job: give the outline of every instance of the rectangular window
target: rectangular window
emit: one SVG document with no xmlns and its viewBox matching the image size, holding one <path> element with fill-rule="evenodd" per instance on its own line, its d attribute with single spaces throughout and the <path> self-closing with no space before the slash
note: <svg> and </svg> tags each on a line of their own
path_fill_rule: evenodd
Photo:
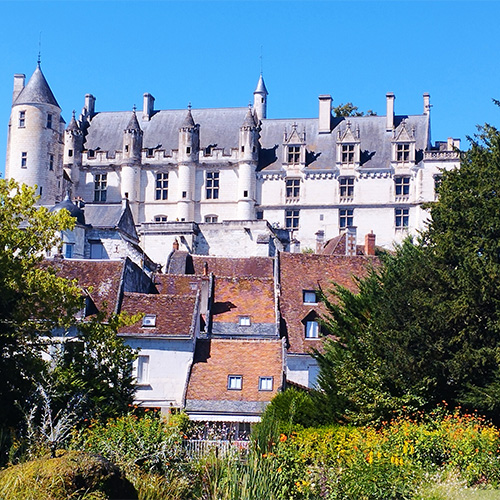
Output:
<svg viewBox="0 0 500 500">
<path fill-rule="evenodd" d="M 319 325 L 318 321 L 307 321 L 305 327 L 305 338 L 312 339 L 318 338 L 319 336 Z"/>
<path fill-rule="evenodd" d="M 354 163 L 355 157 L 355 145 L 353 144 L 342 144 L 341 149 L 341 159 L 343 164 L 350 164 Z"/>
<path fill-rule="evenodd" d="M 395 185 L 395 192 L 396 196 L 405 196 L 409 195 L 410 189 L 410 177 L 408 176 L 399 176 L 401 177 L 397 177 L 394 179 Z"/>
<path fill-rule="evenodd" d="M 243 316 L 239 317 L 239 326 L 251 326 L 251 320 L 249 316 Z"/>
<path fill-rule="evenodd" d="M 21 168 L 27 168 L 27 152 L 22 152 L 21 155 Z"/>
<path fill-rule="evenodd" d="M 219 172 L 206 172 L 206 199 L 219 199 Z"/>
<path fill-rule="evenodd" d="M 94 174 L 94 202 L 105 202 L 107 198 L 107 174 Z"/>
<path fill-rule="evenodd" d="M 93 241 L 95 242 L 90 242 L 90 259 L 104 259 L 106 258 L 106 254 L 103 243 L 99 241 Z"/>
<path fill-rule="evenodd" d="M 399 230 L 407 229 L 409 225 L 409 209 L 407 208 L 396 208 L 395 211 L 395 228 Z"/>
<path fill-rule="evenodd" d="M 354 193 L 354 177 L 342 177 L 339 179 L 340 193 L 340 197 L 342 198 L 349 197 L 353 197 Z"/>
<path fill-rule="evenodd" d="M 303 292 L 303 303 L 306 304 L 317 304 L 318 302 L 317 294 L 315 291 L 305 290 Z"/>
<path fill-rule="evenodd" d="M 227 388 L 230 390 L 241 390 L 242 388 L 242 379 L 243 377 L 239 375 L 229 375 L 228 378 L 228 383 Z"/>
<path fill-rule="evenodd" d="M 205 216 L 205 222 L 208 223 L 217 223 L 218 221 L 218 216 L 216 215 L 209 215 Z"/>
<path fill-rule="evenodd" d="M 149 380 L 149 356 L 145 355 L 139 355 L 137 359 L 137 367 L 136 384 L 147 384 Z"/>
<path fill-rule="evenodd" d="M 25 127 L 25 120 L 26 116 L 25 111 L 20 111 L 19 114 L 19 127 Z"/>
<path fill-rule="evenodd" d="M 52 114 L 47 114 L 46 127 L 46 128 L 51 129 L 52 127 Z"/>
<path fill-rule="evenodd" d="M 262 391 L 272 391 L 273 389 L 273 377 L 259 377 L 259 390 Z"/>
<path fill-rule="evenodd" d="M 352 209 L 339 209 L 339 227 L 342 229 L 353 226 L 353 214 L 354 210 Z"/>
<path fill-rule="evenodd" d="M 300 196 L 300 179 L 286 179 L 286 198 L 289 199 L 298 199 Z"/>
<path fill-rule="evenodd" d="M 263 211 L 257 211 L 256 214 L 256 219 L 259 220 L 263 220 Z"/>
<path fill-rule="evenodd" d="M 410 159 L 410 144 L 408 143 L 398 143 L 400 144 L 396 144 L 396 161 L 399 162 L 408 162 Z"/>
<path fill-rule="evenodd" d="M 157 215 L 159 216 L 155 216 L 154 219 L 155 222 L 167 222 L 167 216 L 165 215 Z"/>
<path fill-rule="evenodd" d="M 73 257 L 73 253 L 74 245 L 73 243 L 66 243 L 66 241 L 63 245 L 63 250 L 65 259 L 66 258 L 71 258 Z"/>
<path fill-rule="evenodd" d="M 87 158 L 94 158 L 95 156 L 95 151 L 93 150 L 88 150 L 87 156 L 89 157 Z"/>
<path fill-rule="evenodd" d="M 49 154 L 49 170 L 53 171 L 54 169 L 54 156 L 53 154 Z"/>
<path fill-rule="evenodd" d="M 156 173 L 156 179 L 155 200 L 164 200 L 168 199 L 168 172 L 161 173 Z"/>
<path fill-rule="evenodd" d="M 71 157 L 73 156 L 73 151 L 74 150 L 70 149 L 68 151 L 68 156 Z"/>
<path fill-rule="evenodd" d="M 154 149 L 152 148 L 148 148 L 147 151 L 147 157 L 151 158 L 152 157 L 154 156 Z"/>
<path fill-rule="evenodd" d="M 299 164 L 300 162 L 300 155 L 301 147 L 299 146 L 288 146 L 287 153 L 287 162 L 290 164 Z"/>
<path fill-rule="evenodd" d="M 285 227 L 288 229 L 297 229 L 299 226 L 299 210 L 286 210 L 285 213 Z"/>
</svg>

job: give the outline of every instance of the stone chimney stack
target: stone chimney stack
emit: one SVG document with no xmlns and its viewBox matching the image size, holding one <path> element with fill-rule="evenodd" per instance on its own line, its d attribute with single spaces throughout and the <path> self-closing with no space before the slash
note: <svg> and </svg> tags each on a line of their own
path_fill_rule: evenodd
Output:
<svg viewBox="0 0 500 500">
<path fill-rule="evenodd" d="M 366 256 L 374 256 L 375 254 L 375 249 L 376 235 L 375 235 L 372 230 L 371 233 L 366 234 L 365 237 L 365 241 L 364 252 Z"/>
<path fill-rule="evenodd" d="M 20 92 L 24 89 L 25 83 L 25 75 L 23 74 L 15 74 L 14 77 L 13 93 L 12 102 L 14 103 L 18 96 Z"/>
<path fill-rule="evenodd" d="M 347 229 L 346 234 L 346 255 L 349 256 L 356 256 L 357 227 L 353 226 L 349 226 Z"/>
<path fill-rule="evenodd" d="M 146 92 L 143 96 L 143 112 L 142 119 L 145 120 L 149 121 L 153 115 L 155 98 L 150 94 Z"/>
<path fill-rule="evenodd" d="M 323 248 L 325 235 L 323 230 L 319 230 L 315 233 L 316 237 L 316 253 L 319 254 L 320 254 Z"/>
<path fill-rule="evenodd" d="M 85 104 L 84 106 L 88 116 L 92 117 L 95 113 L 95 102 L 96 98 L 91 94 L 86 94 L 85 97 Z"/>
<path fill-rule="evenodd" d="M 430 112 L 431 105 L 430 104 L 430 94 L 428 93 L 424 93 L 423 96 L 423 113 L 428 115 Z"/>
<path fill-rule="evenodd" d="M 329 95 L 319 95 L 319 109 L 318 132 L 321 133 L 331 133 L 331 113 L 332 97 Z"/>
<path fill-rule="evenodd" d="M 393 131 L 394 127 L 394 105 L 395 97 L 394 93 L 390 92 L 386 94 L 386 103 L 387 107 L 386 120 L 386 130 L 389 131 Z"/>
</svg>

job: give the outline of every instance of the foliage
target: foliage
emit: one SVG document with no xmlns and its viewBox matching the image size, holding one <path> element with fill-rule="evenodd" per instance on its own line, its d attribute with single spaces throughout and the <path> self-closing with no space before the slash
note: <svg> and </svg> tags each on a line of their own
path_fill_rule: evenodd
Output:
<svg viewBox="0 0 500 500">
<path fill-rule="evenodd" d="M 58 244 L 58 232 L 72 227 L 74 221 L 66 211 L 51 213 L 44 207 L 36 207 L 35 189 L 19 185 L 13 181 L 0 180 L 0 348 L 2 355 L 0 362 L 0 401 L 0 422 L 6 426 L 15 426 L 22 417 L 14 402 L 23 400 L 31 392 L 43 373 L 45 366 L 40 357 L 42 336 L 49 335 L 54 328 L 66 327 L 73 319 L 73 315 L 81 306 L 80 292 L 76 286 L 64 279 L 56 277 L 52 270 L 38 266 L 44 254 Z"/>
<path fill-rule="evenodd" d="M 85 396 L 85 404 L 81 405 L 81 414 L 87 417 L 98 418 L 102 421 L 127 412 L 133 401 L 135 389 L 132 373 L 131 365 L 136 357 L 136 351 L 127 345 L 117 334 L 120 327 L 135 322 L 138 318 L 121 315 L 111 315 L 105 322 L 103 315 L 97 315 L 89 320 L 79 323 L 76 335 L 68 338 L 62 344 L 59 353 L 54 356 L 54 362 L 48 377 L 53 393 L 53 397 L 59 408 L 67 407 L 69 401 L 77 395 Z"/>
<path fill-rule="evenodd" d="M 55 458 L 45 458 L 10 467 L 0 473 L 0 498 L 7 500 L 38 500 L 42 499 L 63 500 L 71 499 L 88 500 L 105 500 L 109 498 L 136 499 L 137 495 L 133 487 L 117 467 L 101 457 L 74 451 L 64 452 Z"/>
<path fill-rule="evenodd" d="M 358 111 L 358 107 L 353 105 L 351 102 L 344 104 L 342 103 L 337 106 L 332 108 L 333 113 L 335 117 L 364 116 L 363 112 Z M 367 116 L 374 116 L 377 114 L 373 111 L 369 109 L 366 113 Z"/>
</svg>

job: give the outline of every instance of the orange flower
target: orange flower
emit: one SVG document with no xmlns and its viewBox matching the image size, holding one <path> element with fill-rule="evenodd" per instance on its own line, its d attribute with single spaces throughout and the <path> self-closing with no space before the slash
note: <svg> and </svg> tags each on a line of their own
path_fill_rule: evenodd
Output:
<svg viewBox="0 0 500 500">
<path fill-rule="evenodd" d="M 287 440 L 287 436 L 285 434 L 281 434 L 279 439 L 281 443 L 282 442 L 285 442 Z"/>
</svg>

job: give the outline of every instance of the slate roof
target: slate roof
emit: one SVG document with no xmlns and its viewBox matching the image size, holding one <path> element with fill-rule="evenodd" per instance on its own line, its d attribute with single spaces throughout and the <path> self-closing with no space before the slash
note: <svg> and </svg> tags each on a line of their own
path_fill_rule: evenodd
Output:
<svg viewBox="0 0 500 500">
<path fill-rule="evenodd" d="M 43 74 L 39 65 L 38 65 L 27 84 L 19 94 L 16 99 L 13 105 L 30 104 L 50 104 L 60 108 Z"/>
<path fill-rule="evenodd" d="M 212 273 L 216 276 L 223 277 L 238 277 L 273 278 L 274 258 L 270 257 L 256 257 L 236 258 L 216 257 L 197 255 L 192 255 L 192 259 L 194 267 L 194 272 L 198 275 L 203 274 L 204 265 L 205 261 L 208 265 L 208 273 Z"/>
<path fill-rule="evenodd" d="M 305 330 L 304 319 L 311 313 L 320 315 L 326 312 L 323 304 L 303 304 L 303 291 L 315 291 L 320 285 L 323 290 L 331 289 L 333 281 L 352 290 L 357 290 L 354 277 L 361 277 L 365 275 L 370 265 L 377 265 L 378 261 L 376 257 L 328 255 L 310 254 L 279 253 L 281 286 L 280 299 L 280 309 L 282 317 L 286 325 L 290 353 L 305 353 L 310 352 L 311 348 L 320 348 L 322 339 L 305 339 Z"/>
<path fill-rule="evenodd" d="M 77 280 L 78 286 L 87 291 L 99 311 L 106 311 L 110 313 L 114 312 L 119 296 L 121 278 L 124 266 L 124 261 L 98 260 L 46 260 L 42 262 L 42 266 L 50 266 L 55 269 L 57 275 L 72 280 Z"/>
<path fill-rule="evenodd" d="M 270 278 L 230 277 L 223 278 L 215 277 L 214 300 L 212 309 L 213 319 L 214 323 L 233 323 L 237 324 L 240 316 L 249 316 L 252 324 L 259 323 L 276 323 L 276 318 L 274 292 L 274 280 Z"/>
<path fill-rule="evenodd" d="M 50 212 L 56 212 L 62 209 L 66 209 L 72 217 L 76 218 L 79 224 L 85 225 L 85 218 L 84 213 L 81 208 L 80 208 L 75 204 L 71 201 L 69 195 L 66 195 L 63 201 L 58 203 L 52 207 L 51 206 Z"/>
<path fill-rule="evenodd" d="M 187 402 L 186 410 L 195 409 L 194 402 L 206 402 L 205 409 L 218 407 L 218 411 L 227 410 L 236 411 L 239 407 L 233 403 L 224 405 L 224 402 L 269 402 L 281 387 L 283 379 L 283 348 L 281 340 L 237 340 L 213 339 L 211 340 L 198 340 L 186 397 Z M 228 390 L 228 375 L 242 375 L 242 390 Z M 273 391 L 259 391 L 259 380 L 262 376 L 273 377 Z M 196 409 L 200 409 L 199 403 Z"/>
<path fill-rule="evenodd" d="M 142 326 L 142 318 L 137 322 L 132 325 L 123 327 L 118 332 L 123 335 L 146 336 L 183 336 L 192 338 L 195 333 L 197 306 L 196 296 L 190 295 L 170 295 L 148 294 L 125 292 L 123 298 L 121 311 L 131 314 L 135 314 L 139 313 L 156 315 L 156 325 L 146 327 Z"/>
</svg>

